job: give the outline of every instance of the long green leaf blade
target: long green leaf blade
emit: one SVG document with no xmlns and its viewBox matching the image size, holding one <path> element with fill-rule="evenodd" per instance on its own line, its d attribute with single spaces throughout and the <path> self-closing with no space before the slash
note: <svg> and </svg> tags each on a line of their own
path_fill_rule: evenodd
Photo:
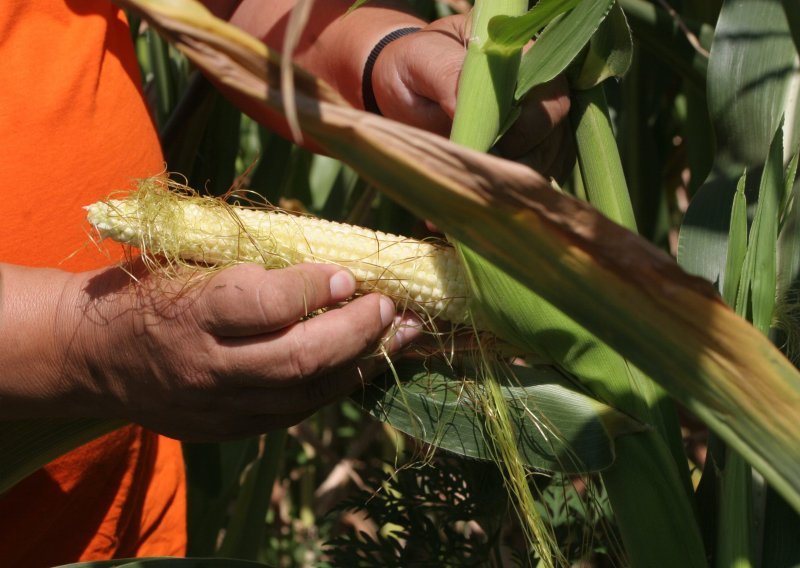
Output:
<svg viewBox="0 0 800 568">
<path fill-rule="evenodd" d="M 489 40 L 486 45 L 486 50 L 509 54 L 522 48 L 545 26 L 557 16 L 574 8 L 582 0 L 541 0 L 533 8 L 523 15 L 518 16 L 500 15 L 496 16 L 489 21 L 488 28 Z"/>
<path fill-rule="evenodd" d="M 614 0 L 585 0 L 569 13 L 551 23 L 543 32 L 531 48 L 523 56 L 520 64 L 518 81 L 515 93 L 516 100 L 520 100 L 535 86 L 549 81 L 564 71 L 586 46 L 613 6 Z"/>
<path fill-rule="evenodd" d="M 746 177 L 742 176 L 738 184 L 732 207 L 725 270 L 726 278 L 724 283 L 722 295 L 726 302 L 732 306 L 736 306 L 736 299 L 742 276 L 742 270 L 747 249 L 748 229 L 746 197 L 744 191 Z"/>
<path fill-rule="evenodd" d="M 516 366 L 506 369 L 508 382 L 501 387 L 510 412 L 520 453 L 528 466 L 544 471 L 570 473 L 598 471 L 610 466 L 614 458 L 614 439 L 619 435 L 641 430 L 643 425 L 582 393 L 567 381 L 562 373 L 547 367 L 530 368 Z M 399 430 L 435 446 L 466 457 L 490 460 L 495 453 L 482 411 L 476 412 L 482 401 L 477 369 L 466 367 L 462 377 L 444 363 L 433 364 L 411 361 L 401 361 L 395 365 L 395 372 L 404 379 L 403 385 L 388 383 L 368 387 L 365 391 L 354 396 L 373 416 L 388 423 Z"/>
<path fill-rule="evenodd" d="M 589 89 L 612 77 L 622 77 L 628 70 L 631 64 L 633 56 L 633 42 L 631 32 L 624 14 L 619 4 L 615 2 L 604 20 L 589 42 L 589 46 L 580 69 L 574 78 L 572 83 L 573 89 L 584 90 Z"/>
<path fill-rule="evenodd" d="M 632 231 L 636 231 L 636 223 L 623 170 L 609 116 L 603 86 L 597 86 L 588 91 L 576 93 L 573 105 L 573 118 L 577 124 L 575 134 L 578 151 L 578 159 L 589 202 L 606 216 Z"/>
</svg>

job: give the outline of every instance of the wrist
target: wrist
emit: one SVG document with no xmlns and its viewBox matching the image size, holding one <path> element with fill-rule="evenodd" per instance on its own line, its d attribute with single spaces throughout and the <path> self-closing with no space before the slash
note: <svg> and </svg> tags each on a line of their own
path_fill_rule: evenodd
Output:
<svg viewBox="0 0 800 568">
<path fill-rule="evenodd" d="M 384 39 L 398 30 L 422 28 L 426 25 L 425 21 L 408 12 L 407 7 L 395 2 L 371 2 L 346 15 L 342 16 L 332 23 L 328 37 L 320 39 L 315 46 L 320 58 L 329 60 L 322 66 L 328 73 L 322 72 L 322 78 L 329 82 L 352 104 L 358 108 L 366 108 L 362 83 L 371 53 L 376 60 L 375 51 Z"/>
<path fill-rule="evenodd" d="M 70 331 L 75 329 L 75 311 L 78 287 L 75 283 L 77 275 L 53 269 L 30 268 L 0 264 L 0 344 L 10 347 L 0 354 L 0 418 L 7 419 L 47 416 L 73 416 L 78 415 L 91 390 L 85 373 L 81 372 L 79 342 Z"/>
<path fill-rule="evenodd" d="M 363 108 L 365 111 L 377 114 L 382 114 L 375 95 L 373 83 L 373 71 L 378 58 L 385 48 L 389 46 L 392 42 L 423 29 L 420 27 L 414 26 L 397 29 L 384 36 L 373 48 L 369 54 L 362 73 L 361 87 Z"/>
</svg>

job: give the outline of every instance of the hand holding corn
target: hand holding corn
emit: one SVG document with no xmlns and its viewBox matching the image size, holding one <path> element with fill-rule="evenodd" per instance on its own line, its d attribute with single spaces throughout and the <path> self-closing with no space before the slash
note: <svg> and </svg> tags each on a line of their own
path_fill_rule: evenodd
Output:
<svg viewBox="0 0 800 568">
<path fill-rule="evenodd" d="M 140 281 L 132 287 L 129 274 L 119 268 L 75 275 L 52 270 L 45 288 L 37 270 L 6 266 L 3 270 L 4 315 L 0 338 L 17 349 L 19 365 L 9 364 L 0 378 L 5 395 L 0 401 L 0 414 L 6 418 L 61 415 L 123 418 L 179 439 L 212 440 L 243 436 L 295 424 L 323 405 L 348 394 L 370 379 L 385 363 L 381 356 L 358 358 L 376 351 L 380 340 L 396 317 L 393 302 L 378 294 L 370 294 L 311 319 L 300 321 L 309 312 L 338 303 L 354 294 L 355 282 L 350 272 L 330 265 L 301 265 L 281 270 L 266 271 L 261 267 L 244 264 L 216 273 L 200 285 L 188 287 L 178 282 L 161 280 L 135 264 L 129 267 Z M 402 328 L 384 342 L 387 353 L 395 353 L 418 335 L 416 328 Z M 25 334 L 17 333 L 11 323 L 25 320 Z M 40 349 L 43 340 L 50 346 L 43 354 Z M 45 300 L 54 297 L 68 300 L 57 303 Z"/>
</svg>

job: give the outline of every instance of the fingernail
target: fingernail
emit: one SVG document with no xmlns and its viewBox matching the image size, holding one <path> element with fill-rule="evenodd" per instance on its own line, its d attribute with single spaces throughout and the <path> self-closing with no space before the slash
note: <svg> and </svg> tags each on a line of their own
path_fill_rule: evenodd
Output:
<svg viewBox="0 0 800 568">
<path fill-rule="evenodd" d="M 392 328 L 394 331 L 392 339 L 392 349 L 400 349 L 417 339 L 422 335 L 422 323 L 418 318 L 412 315 L 402 314 L 394 317 Z"/>
<path fill-rule="evenodd" d="M 356 289 L 356 282 L 354 276 L 347 270 L 340 270 L 332 276 L 329 282 L 330 290 L 332 298 L 335 301 L 345 300 L 354 294 Z"/>
<path fill-rule="evenodd" d="M 387 327 L 393 322 L 395 317 L 396 311 L 394 304 L 388 297 L 382 296 L 380 300 L 380 312 L 381 320 L 383 327 Z"/>
</svg>

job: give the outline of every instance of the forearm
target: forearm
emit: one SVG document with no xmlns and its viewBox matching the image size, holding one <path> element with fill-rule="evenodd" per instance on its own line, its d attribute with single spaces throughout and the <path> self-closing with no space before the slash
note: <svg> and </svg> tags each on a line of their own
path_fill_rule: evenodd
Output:
<svg viewBox="0 0 800 568">
<path fill-rule="evenodd" d="M 27 418 L 41 416 L 75 415 L 86 402 L 89 382 L 78 369 L 76 347 L 67 331 L 70 327 L 66 319 L 74 317 L 76 309 L 76 299 L 72 291 L 77 289 L 75 275 L 53 269 L 39 269 L 0 264 L 0 344 L 3 348 L 0 352 L 0 419 Z"/>
</svg>

